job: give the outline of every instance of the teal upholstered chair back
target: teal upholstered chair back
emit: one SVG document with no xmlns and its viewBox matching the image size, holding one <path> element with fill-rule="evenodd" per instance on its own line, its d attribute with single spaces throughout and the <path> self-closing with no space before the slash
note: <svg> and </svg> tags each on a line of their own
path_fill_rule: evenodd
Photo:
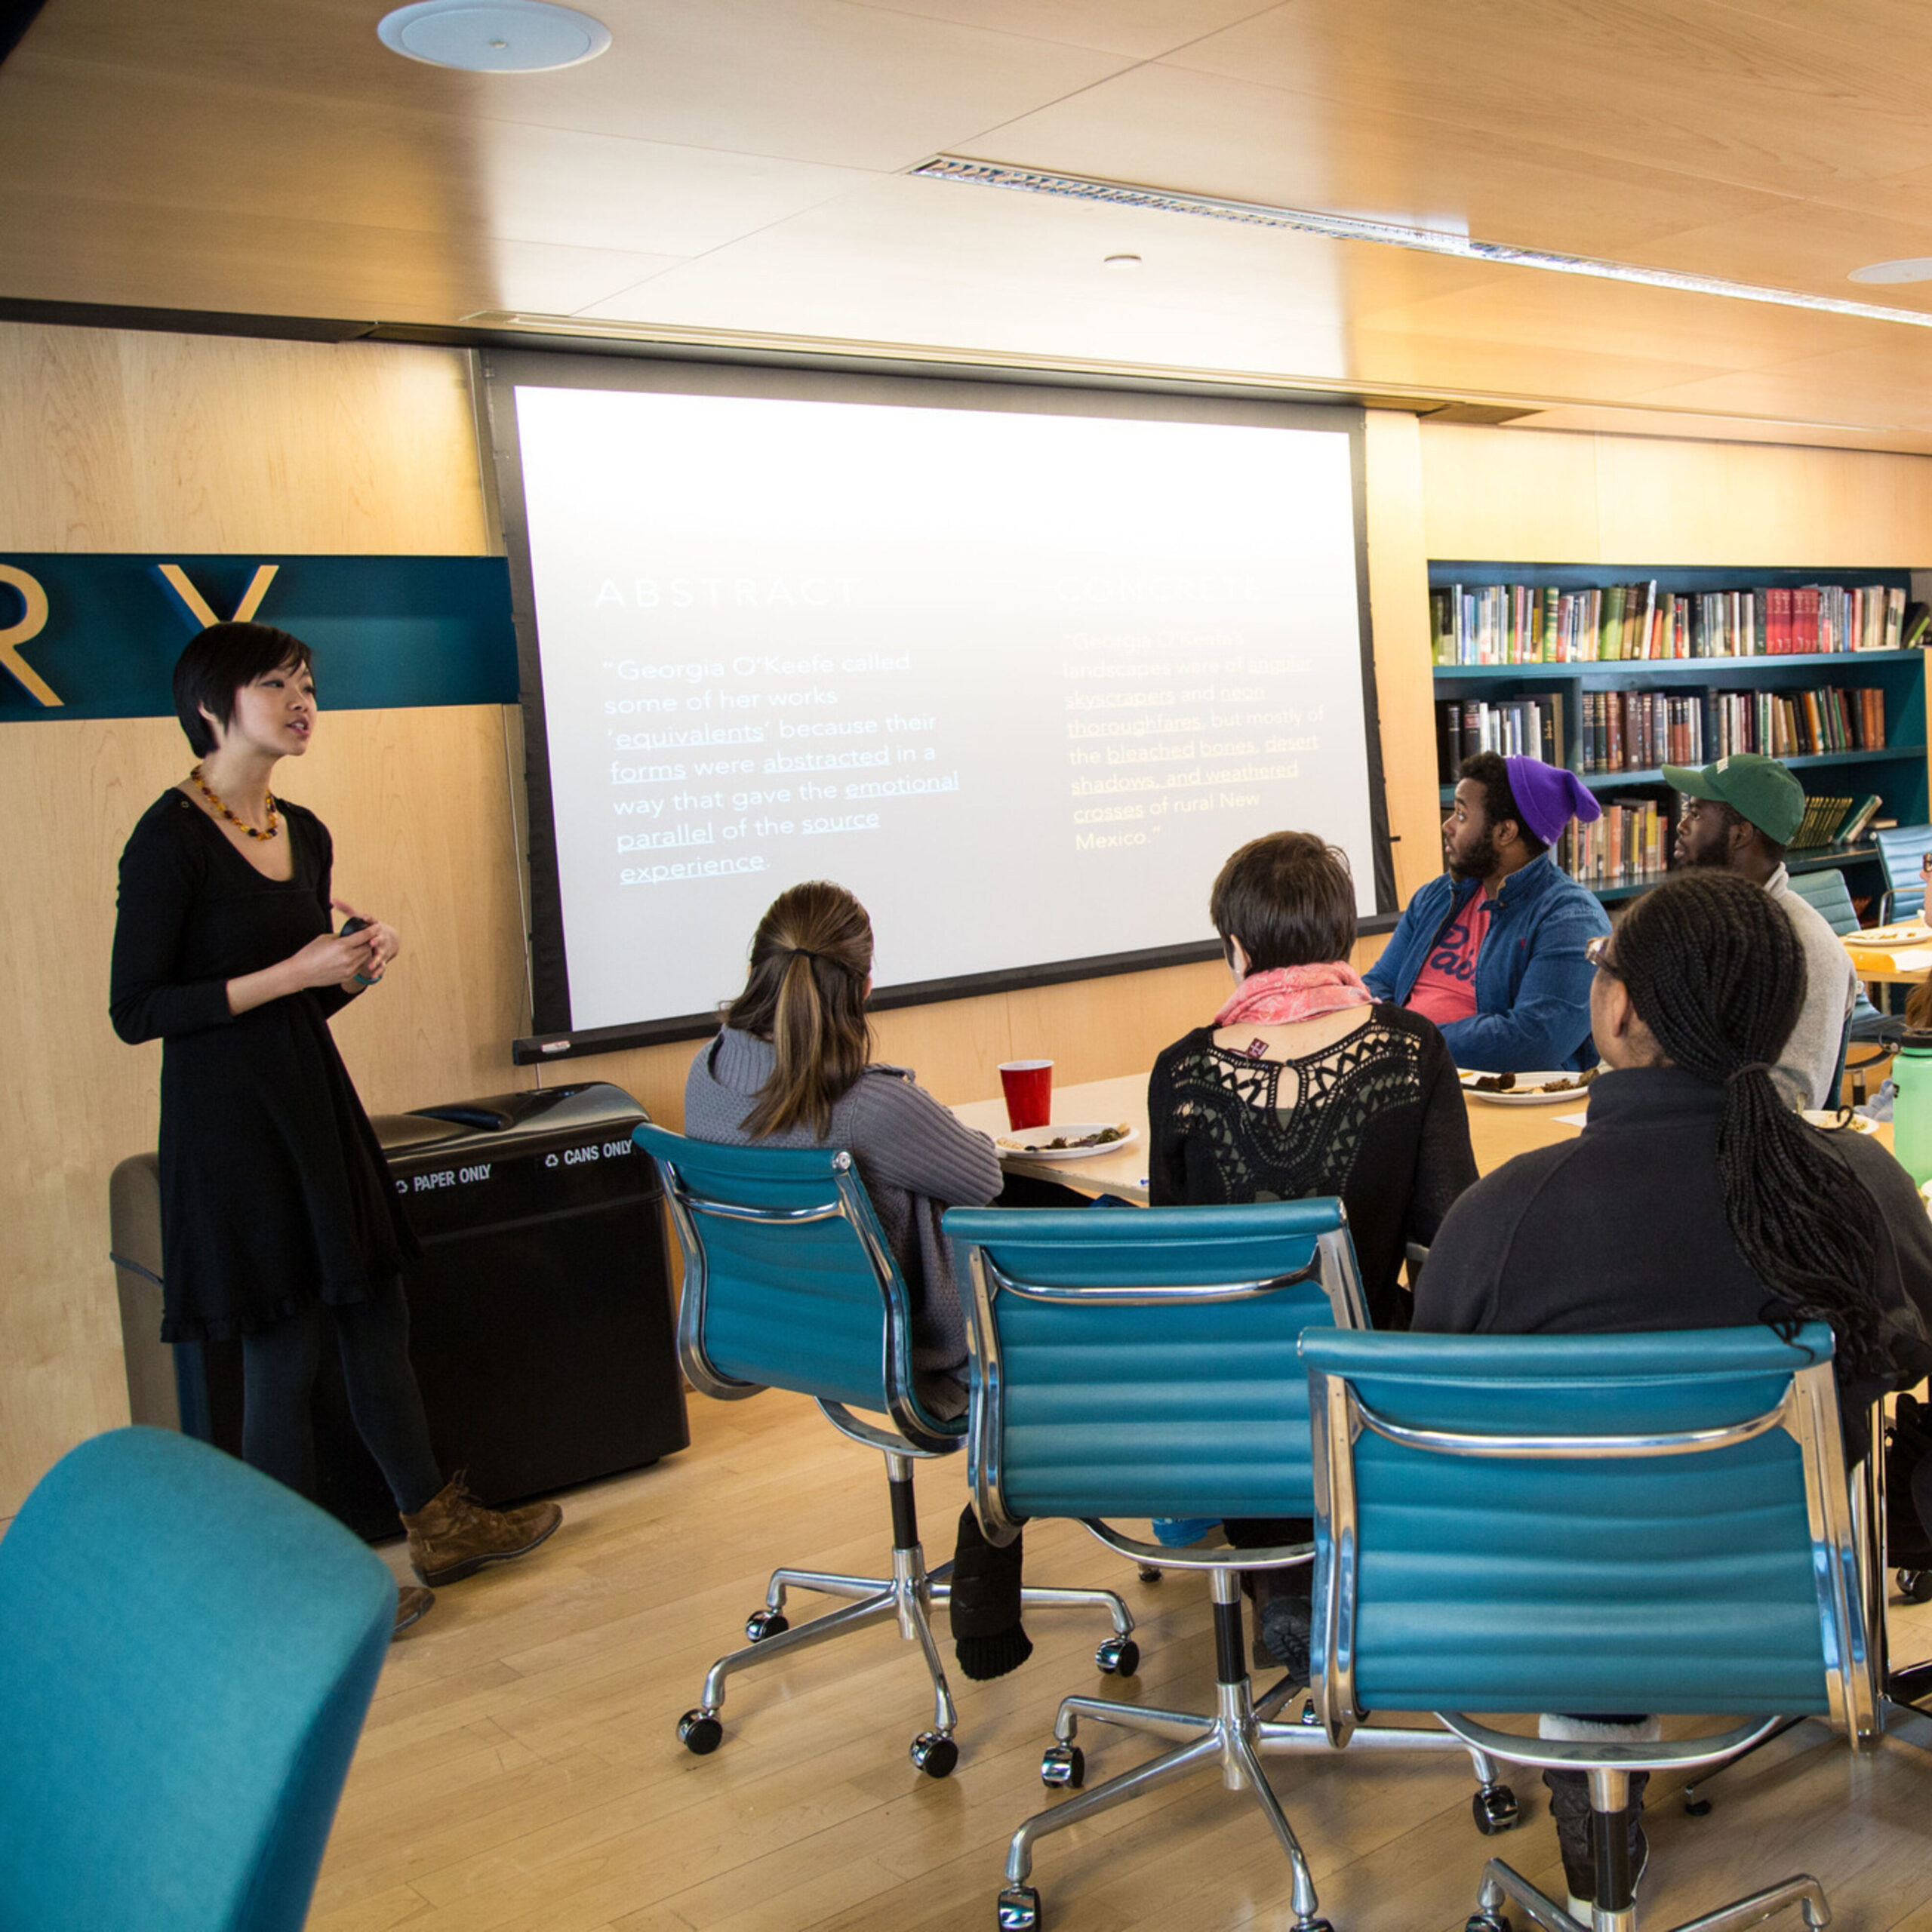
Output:
<svg viewBox="0 0 1932 1932">
<path fill-rule="evenodd" d="M 1318 1700 L 1332 1736 L 1344 1736 L 1360 1710 L 1823 1714 L 1869 1729 L 1872 1694 L 1827 1328 L 1813 1324 L 1789 1345 L 1764 1327 L 1644 1335 L 1518 1337 L 1364 1334 L 1311 1330 L 1301 1344 L 1310 1378 L 1318 1512 L 1315 1667 Z"/>
<path fill-rule="evenodd" d="M 218 1451 L 169 1432 L 122 1429 L 82 1444 L 42 1479 L 0 1543 L 0 1924 L 38 1932 L 300 1932 L 337 1804 L 391 1635 L 396 1588 L 386 1567 L 346 1530 L 294 1494 Z"/>
<path fill-rule="evenodd" d="M 691 1140 L 651 1124 L 635 1130 L 635 1143 L 657 1163 L 681 1248 L 684 1271 L 678 1334 L 685 1373 L 703 1393 L 732 1399 L 774 1386 L 813 1395 L 838 1427 L 877 1447 L 929 1454 L 958 1447 L 965 1426 L 929 1414 L 914 1386 L 908 1292 L 849 1153 L 838 1149 L 730 1146 Z M 899 1434 L 890 1439 L 850 1415 L 852 1408 L 888 1414 Z"/>
<path fill-rule="evenodd" d="M 1859 921 L 1842 872 L 1835 867 L 1826 867 L 1814 871 L 1791 874 L 1789 881 L 1789 890 L 1811 904 L 1841 937 L 1859 930 Z"/>
<path fill-rule="evenodd" d="M 1900 920 L 1923 912 L 1925 894 L 1920 867 L 1922 854 L 1932 850 L 1932 825 L 1922 824 L 1881 829 L 1872 835 L 1878 851 L 1889 895 L 1887 918 Z"/>
<path fill-rule="evenodd" d="M 968 1460 L 975 1503 L 989 1534 L 1029 1516 L 1205 1518 L 1312 1515 L 1306 1383 L 1295 1363 L 1295 1342 L 1307 1324 L 1366 1321 L 1353 1251 L 1340 1201 L 1330 1198 L 1226 1208 L 949 1211 L 943 1226 L 960 1263 L 975 1382 Z"/>
<path fill-rule="evenodd" d="M 1833 866 L 1813 872 L 1789 875 L 1789 890 L 1811 904 L 1840 937 L 1860 931 L 1860 923 L 1842 872 Z M 1883 1017 L 1872 1004 L 1861 983 L 1857 987 L 1847 1036 L 1852 1038 L 1865 1038 L 1882 1026 Z"/>
</svg>

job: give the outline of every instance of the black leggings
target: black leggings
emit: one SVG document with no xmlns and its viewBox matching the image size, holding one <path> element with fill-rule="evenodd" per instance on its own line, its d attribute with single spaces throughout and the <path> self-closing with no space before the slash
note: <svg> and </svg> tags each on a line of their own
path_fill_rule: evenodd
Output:
<svg viewBox="0 0 1932 1932">
<path fill-rule="evenodd" d="M 444 1482 L 431 1449 L 421 1396 L 408 1355 L 408 1311 L 400 1282 L 392 1278 L 364 1302 L 331 1307 L 352 1418 L 402 1513 L 414 1513 L 441 1489 Z M 244 1396 L 242 1456 L 246 1463 L 312 1500 L 316 1489 L 311 1395 L 319 1362 L 325 1314 L 318 1302 L 265 1332 L 243 1337 Z"/>
</svg>

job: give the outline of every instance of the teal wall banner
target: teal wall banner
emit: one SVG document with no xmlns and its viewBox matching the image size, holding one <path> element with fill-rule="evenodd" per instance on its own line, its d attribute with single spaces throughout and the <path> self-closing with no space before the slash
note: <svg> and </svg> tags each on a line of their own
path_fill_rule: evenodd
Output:
<svg viewBox="0 0 1932 1932">
<path fill-rule="evenodd" d="M 318 696 L 325 709 L 365 709 L 514 703 L 518 698 L 517 654 L 507 563 L 501 558 L 318 555 L 274 556 L 0 552 L 0 721 L 171 716 L 171 669 L 186 640 L 210 622 L 249 617 L 293 632 L 314 650 Z"/>
</svg>

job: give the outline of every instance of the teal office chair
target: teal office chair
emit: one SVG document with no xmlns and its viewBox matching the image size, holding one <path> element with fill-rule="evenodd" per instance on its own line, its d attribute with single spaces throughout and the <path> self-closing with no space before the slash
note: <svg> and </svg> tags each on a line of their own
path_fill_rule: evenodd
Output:
<svg viewBox="0 0 1932 1932">
<path fill-rule="evenodd" d="M 357 1539 L 315 1507 L 220 1451 L 171 1432 L 131 1428 L 94 1438 L 72 1451 L 42 1478 L 0 1543 L 0 1921 L 21 1932 L 300 1932 L 337 1804 L 392 1633 L 396 1589 L 389 1571 Z"/>
<path fill-rule="evenodd" d="M 1211 1574 L 1219 1694 L 1215 1710 L 1195 1713 L 1072 1696 L 1062 1701 L 1041 1775 L 1049 1788 L 1079 1788 L 1085 1773 L 1078 1728 L 1083 1718 L 1168 1740 L 1173 1747 L 1146 1763 L 1026 1820 L 1011 1840 L 998 1923 L 1010 1932 L 1038 1926 L 1040 1897 L 1028 1881 L 1037 1840 L 1183 1777 L 1213 1770 L 1255 1798 L 1290 1859 L 1296 1932 L 1326 1932 L 1306 1859 L 1260 1762 L 1264 1755 L 1328 1750 L 1326 1737 L 1312 1723 L 1273 1721 L 1300 1684 L 1288 1678 L 1257 1699 L 1249 1682 L 1239 1580 L 1241 1572 L 1310 1561 L 1312 1543 L 1263 1549 L 1174 1549 L 1130 1538 L 1106 1518 L 1311 1518 L 1312 1512 L 1306 1388 L 1294 1349 L 1308 1323 L 1366 1324 L 1361 1288 L 1341 1202 L 1328 1198 L 1226 1208 L 1189 1207 L 1140 1211 L 952 1210 L 944 1222 L 971 1287 L 967 1309 L 974 1380 L 968 1467 L 974 1503 L 989 1539 L 1005 1543 L 1028 1517 L 1077 1518 L 1108 1547 L 1143 1564 Z M 1477 1820 L 1487 1832 L 1515 1823 L 1516 1801 L 1478 1749 Z M 1355 1734 L 1357 1748 L 1461 1751 L 1468 1748 L 1445 1732 L 1375 1727 Z"/>
<path fill-rule="evenodd" d="M 1861 983 L 1857 985 L 1840 1054 L 1840 1084 L 1847 1067 L 1858 1076 L 1857 1091 L 1863 1093 L 1866 1075 L 1875 1067 L 1887 1063 L 1896 1051 L 1903 1023 L 1898 1018 L 1881 1013 L 1872 1004 Z M 1860 923 L 1842 872 L 1834 867 L 1789 876 L 1789 889 L 1814 906 L 1841 938 L 1859 931 Z M 1854 1044 L 1869 1046 L 1875 1051 L 1857 1060 L 1848 1060 L 1849 1048 Z"/>
<path fill-rule="evenodd" d="M 1932 825 L 1921 824 L 1879 829 L 1873 834 L 1887 884 L 1881 915 L 1882 922 L 1890 922 L 1923 912 L 1925 892 L 1920 868 L 1922 855 L 1932 850 Z"/>
<path fill-rule="evenodd" d="M 633 1137 L 657 1164 L 685 1263 L 678 1339 L 685 1374 L 700 1392 L 731 1401 L 775 1386 L 810 1395 L 839 1432 L 885 1455 L 894 1540 L 891 1574 L 868 1577 L 782 1566 L 771 1576 L 765 1604 L 746 1624 L 749 1645 L 717 1660 L 706 1675 L 699 1705 L 679 1719 L 678 1737 L 697 1755 L 714 1752 L 724 1736 L 719 1715 L 728 1677 L 757 1663 L 891 1619 L 921 1649 L 933 1682 L 934 1721 L 910 1746 L 915 1767 L 933 1777 L 946 1777 L 957 1764 L 956 1713 L 930 1623 L 931 1607 L 949 1602 L 951 1562 L 928 1570 L 918 1531 L 912 1469 L 914 1461 L 955 1453 L 964 1445 L 966 1421 L 936 1417 L 921 1400 L 913 1377 L 909 1294 L 849 1152 L 834 1149 L 732 1146 L 695 1140 L 646 1124 Z M 1131 1676 L 1139 1665 L 1131 1614 L 1112 1592 L 1027 1587 L 1023 1605 L 1104 1609 L 1115 1633 L 1096 1653 L 1101 1671 Z M 854 1601 L 793 1629 L 784 1614 L 789 1591 L 801 1589 Z M 885 1426 L 862 1418 L 855 1409 L 884 1416 Z"/>
<path fill-rule="evenodd" d="M 1580 1337 L 1360 1334 L 1311 1329 L 1301 1342 L 1309 1375 L 1317 1519 L 1314 1700 L 1327 1736 L 1343 1744 L 1369 1707 L 1429 1709 L 1468 1744 L 1507 1762 L 1586 1772 L 1596 1820 L 1596 1897 L 1585 1925 L 1497 1860 L 1485 1868 L 1469 1932 L 1506 1932 L 1512 1902 L 1549 1932 L 1635 1932 L 1635 1893 L 1622 1817 L 1632 1773 L 1718 1762 L 1750 1747 L 1793 1715 L 1819 1715 L 1861 1747 L 1875 1734 L 1875 1687 L 1860 1598 L 1861 1559 L 1845 1470 L 1826 1327 L 1809 1324 L 1788 1345 L 1766 1327 Z M 1719 1713 L 1738 1721 L 1716 1734 L 1666 1743 L 1545 1742 L 1460 1715 L 1463 1713 Z M 1698 1932 L 1749 1926 L 1794 1903 L 1814 1927 L 1830 1917 L 1818 1881 L 1801 1874 L 1692 1921 Z"/>
</svg>

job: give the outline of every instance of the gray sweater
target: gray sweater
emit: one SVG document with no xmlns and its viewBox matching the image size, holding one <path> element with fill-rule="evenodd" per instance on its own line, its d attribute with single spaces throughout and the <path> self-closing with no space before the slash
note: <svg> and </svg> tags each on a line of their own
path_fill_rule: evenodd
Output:
<svg viewBox="0 0 1932 1932">
<path fill-rule="evenodd" d="M 1853 1009 L 1857 979 L 1845 946 L 1826 919 L 1810 903 L 1790 889 L 1788 871 L 1780 864 L 1765 885 L 1786 914 L 1804 954 L 1807 986 L 1805 1000 L 1772 1077 L 1792 1105 L 1801 1109 L 1835 1109 L 1838 1103 L 1836 1075 L 1845 1021 Z"/>
<path fill-rule="evenodd" d="M 1001 1191 L 1003 1175 L 990 1137 L 964 1126 L 902 1068 L 873 1063 L 834 1104 L 829 1131 L 822 1141 L 801 1128 L 768 1137 L 764 1144 L 789 1147 L 829 1145 L 851 1151 L 909 1291 L 915 1369 L 921 1372 L 921 1395 L 946 1413 L 958 1413 L 959 1402 L 930 1387 L 935 1376 L 963 1383 L 967 1354 L 958 1285 L 939 1222 L 948 1205 L 987 1205 Z M 689 1071 L 685 1094 L 685 1131 L 694 1138 L 734 1146 L 750 1144 L 741 1124 L 774 1069 L 776 1054 L 771 1043 L 728 1026 L 699 1054 Z"/>
</svg>

